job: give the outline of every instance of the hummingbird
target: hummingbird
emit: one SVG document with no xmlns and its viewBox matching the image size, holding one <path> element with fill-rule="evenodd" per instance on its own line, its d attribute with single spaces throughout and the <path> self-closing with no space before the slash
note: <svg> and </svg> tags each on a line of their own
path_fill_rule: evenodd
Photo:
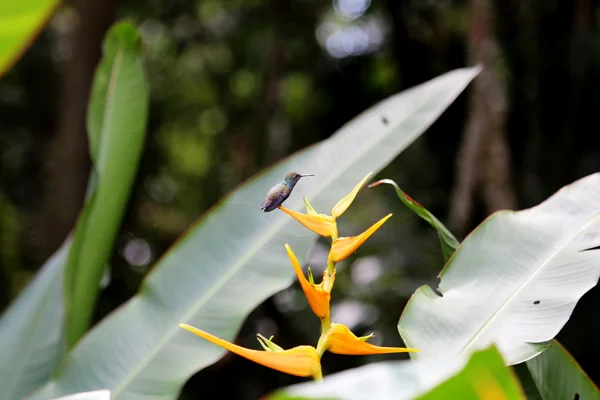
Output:
<svg viewBox="0 0 600 400">
<path fill-rule="evenodd" d="M 283 181 L 272 187 L 267 193 L 265 199 L 261 205 L 261 209 L 265 212 L 269 212 L 280 206 L 289 196 L 300 178 L 308 176 L 315 176 L 312 174 L 300 174 L 296 172 L 291 172 L 286 175 Z"/>
</svg>

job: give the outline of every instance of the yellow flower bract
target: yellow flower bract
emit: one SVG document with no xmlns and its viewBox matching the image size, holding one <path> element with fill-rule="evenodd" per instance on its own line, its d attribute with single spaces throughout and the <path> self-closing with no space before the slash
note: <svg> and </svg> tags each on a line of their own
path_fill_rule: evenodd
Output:
<svg viewBox="0 0 600 400">
<path fill-rule="evenodd" d="M 279 209 L 291 216 L 307 228 L 324 237 L 328 237 L 337 238 L 337 224 L 331 217 L 323 214 L 305 214 L 294 211 L 279 205 Z"/>
<path fill-rule="evenodd" d="M 264 366 L 289 374 L 302 377 L 307 377 L 311 376 L 315 378 L 321 377 L 320 357 L 313 346 L 298 346 L 288 350 L 278 351 L 268 351 L 248 349 L 229 342 L 187 324 L 180 324 L 179 326 L 213 343 L 234 353 Z"/>
<path fill-rule="evenodd" d="M 322 282 L 318 285 L 313 284 L 306 279 L 303 273 L 300 265 L 295 255 L 287 243 L 285 247 L 298 278 L 299 282 L 311 308 L 315 314 L 320 318 L 324 318 L 329 317 L 330 305 L 330 291 L 335 279 L 335 272 L 330 276 L 325 272 Z"/>
<path fill-rule="evenodd" d="M 332 210 L 332 217 L 335 219 L 342 215 L 347 209 L 351 205 L 359 191 L 367 180 L 371 175 L 373 173 L 369 172 L 365 178 L 346 196 L 337 203 Z"/>
<path fill-rule="evenodd" d="M 326 333 L 327 337 L 325 340 L 327 350 L 333 353 L 345 355 L 364 355 L 385 354 L 411 352 L 418 352 L 419 350 L 411 348 L 389 347 L 382 347 L 366 342 L 366 339 L 370 338 L 372 335 L 366 338 L 359 338 L 352 333 L 349 328 L 342 324 L 332 324 L 332 325 L 328 332 Z"/>
<path fill-rule="evenodd" d="M 329 261 L 336 263 L 342 261 L 354 252 L 378 229 L 393 215 L 389 214 L 383 218 L 368 229 L 368 230 L 357 236 L 351 237 L 345 237 L 339 238 L 333 241 L 329 255 Z"/>
</svg>

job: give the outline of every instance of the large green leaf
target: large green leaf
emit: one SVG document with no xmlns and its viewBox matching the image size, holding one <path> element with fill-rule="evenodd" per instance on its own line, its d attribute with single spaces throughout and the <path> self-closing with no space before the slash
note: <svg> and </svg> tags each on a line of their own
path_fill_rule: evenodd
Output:
<svg viewBox="0 0 600 400">
<path fill-rule="evenodd" d="M 12 1 L 9 0 L 0 2 L 0 77 L 19 59 L 32 42 L 37 33 L 42 29 L 43 25 L 47 22 L 58 6 L 61 0 L 26 0 Z"/>
<path fill-rule="evenodd" d="M 446 261 L 448 260 L 460 244 L 458 240 L 454 236 L 435 216 L 424 207 L 409 196 L 392 180 L 388 179 L 382 179 L 368 186 L 373 187 L 383 184 L 388 184 L 393 186 L 397 195 L 404 205 L 431 225 L 438 233 L 444 259 Z"/>
<path fill-rule="evenodd" d="M 315 235 L 279 210 L 268 213 L 260 212 L 260 204 L 269 188 L 293 170 L 315 173 L 315 178 L 302 180 L 296 187 L 286 206 L 299 209 L 304 195 L 319 209 L 329 209 L 370 171 L 379 171 L 428 128 L 478 73 L 478 68 L 456 70 L 392 97 L 371 108 L 343 127 L 329 139 L 295 154 L 239 187 L 205 215 L 196 226 L 190 229 L 156 265 L 143 284 L 140 293 L 91 330 L 73 349 L 56 379 L 36 394 L 38 399 L 98 388 L 109 388 L 115 399 L 173 399 L 190 375 L 221 358 L 225 351 L 209 342 L 201 341 L 179 328 L 178 323 L 188 323 L 225 339 L 232 340 L 246 316 L 263 300 L 292 284 L 294 274 L 284 249 L 284 243 L 289 243 L 302 259 L 316 239 Z"/>
<path fill-rule="evenodd" d="M 84 210 L 81 214 L 76 227 L 65 276 L 66 322 L 67 341 L 70 347 L 86 332 L 92 316 L 101 279 L 112 250 L 117 232 L 122 219 L 136 173 L 144 142 L 149 100 L 149 92 L 140 54 L 141 38 L 134 26 L 129 23 L 119 23 L 114 25 L 106 35 L 103 46 L 103 57 L 96 71 L 90 99 L 88 114 L 88 127 L 94 174 Z"/>
<path fill-rule="evenodd" d="M 543 400 L 528 369 L 525 362 L 523 363 L 517 364 L 512 367 L 519 380 L 527 399 L 530 400 Z"/>
<path fill-rule="evenodd" d="M 122 122 L 123 126 L 108 129 L 97 135 L 101 161 L 97 162 L 97 176 L 92 172 L 93 180 L 72 241 L 70 237 L 42 268 L 33 281 L 3 315 L 0 321 L 0 377 L 0 399 L 19 399 L 48 381 L 66 352 L 64 328 L 65 314 L 63 280 L 74 290 L 75 279 L 80 279 L 93 272 L 86 270 L 81 277 L 75 275 L 82 268 L 99 268 L 96 272 L 102 274 L 106 258 L 110 255 L 112 243 L 126 203 L 142 146 L 145 113 L 135 107 L 147 106 L 147 91 L 139 89 L 145 86 L 139 67 L 139 57 L 132 61 L 129 55 L 120 56 L 122 75 L 112 80 L 105 79 L 102 71 L 106 69 L 107 56 L 115 59 L 114 45 L 120 50 L 123 43 L 131 44 L 133 26 L 127 24 L 117 24 L 108 35 L 106 47 L 114 46 L 105 53 L 105 57 L 97 75 L 91 101 L 90 119 L 110 104 L 118 109 L 106 113 L 106 120 L 100 127 Z M 89 281 L 88 292 L 79 294 L 95 296 L 100 278 L 94 285 Z M 105 97 L 110 101 L 102 101 L 107 82 L 111 82 L 112 94 Z M 71 275 L 66 277 L 64 273 L 68 259 L 71 264 Z M 132 92 L 142 96 L 142 100 L 127 98 Z M 131 110 L 131 115 L 123 117 L 123 109 Z M 66 297 L 74 302 L 73 293 Z M 132 81 L 123 79 L 128 73 Z M 133 116 L 144 120 L 128 120 Z M 119 100 L 110 100 L 117 95 Z M 85 304 L 75 304 L 77 308 Z"/>
<path fill-rule="evenodd" d="M 581 368 L 577 362 L 559 342 L 554 340 L 549 348 L 540 355 L 526 362 L 527 367 L 539 392 L 540 396 L 543 400 L 561 400 L 565 399 L 572 400 L 578 399 L 583 400 L 600 400 L 600 390 Z"/>
<path fill-rule="evenodd" d="M 5 400 L 20 399 L 49 380 L 53 372 L 66 352 L 62 324 L 64 317 L 62 295 L 62 273 L 70 246 L 70 238 L 61 247 L 46 263 L 34 279 L 6 311 L 0 320 L 0 386 L 0 399 Z"/>
<path fill-rule="evenodd" d="M 270 400 L 317 399 L 360 400 L 366 399 L 389 400 L 410 400 L 418 398 L 424 400 L 445 399 L 477 400 L 486 399 L 482 394 L 490 395 L 489 399 L 499 400 L 504 399 L 524 399 L 521 388 L 511 370 L 505 367 L 502 357 L 495 348 L 491 348 L 473 353 L 470 358 L 464 357 L 456 357 L 410 361 L 396 361 L 375 363 L 332 375 L 319 382 L 310 382 L 294 385 L 275 393 L 269 397 Z"/>
<path fill-rule="evenodd" d="M 420 348 L 420 352 L 410 354 L 415 359 L 465 353 L 496 343 L 509 365 L 528 360 L 541 352 L 548 346 L 543 343 L 552 339 L 568 320 L 579 298 L 596 285 L 600 274 L 600 251 L 583 251 L 598 245 L 600 232 L 600 174 L 594 174 L 565 187 L 536 207 L 522 211 L 501 211 L 492 215 L 465 239 L 440 274 L 439 295 L 428 286 L 420 287 L 411 298 L 400 319 L 398 328 L 408 347 Z"/>
</svg>

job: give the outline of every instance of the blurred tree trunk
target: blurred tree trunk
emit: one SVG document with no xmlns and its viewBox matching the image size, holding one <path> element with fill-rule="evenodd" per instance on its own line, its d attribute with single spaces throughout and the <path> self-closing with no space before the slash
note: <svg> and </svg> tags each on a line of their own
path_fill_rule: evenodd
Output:
<svg viewBox="0 0 600 400">
<path fill-rule="evenodd" d="M 60 91 L 58 95 L 58 111 L 57 132 L 48 156 L 47 173 L 45 193 L 35 225 L 34 244 L 37 258 L 44 260 L 61 244 L 74 225 L 84 199 L 90 164 L 87 147 L 86 120 L 87 104 L 94 72 L 101 55 L 101 45 L 105 32 L 115 18 L 117 0 L 96 1 L 90 0 L 80 0 L 73 4 L 76 15 L 76 23 L 67 35 L 71 54 L 62 65 Z"/>
<path fill-rule="evenodd" d="M 468 39 L 469 65 L 481 64 L 484 68 L 471 87 L 468 120 L 459 151 L 456 168 L 456 181 L 452 196 L 450 219 L 452 227 L 460 236 L 469 230 L 476 201 L 480 199 L 486 215 L 501 209 L 514 207 L 514 195 L 510 180 L 510 159 L 505 130 L 507 107 L 506 93 L 504 84 L 499 78 L 497 72 L 497 64 L 500 60 L 500 48 L 495 36 L 491 15 L 492 11 L 490 0 L 469 0 L 469 24 Z"/>
<path fill-rule="evenodd" d="M 561 130 L 561 136 L 558 145 L 568 162 L 561 168 L 554 165 L 554 175 L 562 182 L 569 182 L 579 178 L 577 171 L 577 160 L 580 155 L 582 132 L 585 131 L 585 124 L 580 123 L 585 118 L 581 111 L 585 106 L 585 85 L 589 78 L 588 71 L 591 52 L 585 49 L 595 46 L 596 40 L 589 40 L 590 34 L 590 26 L 593 18 L 590 0 L 578 0 L 573 3 L 573 14 L 569 45 L 568 64 L 566 69 L 569 74 L 569 91 L 567 92 L 568 100 L 566 104 L 566 116 L 564 124 Z"/>
<path fill-rule="evenodd" d="M 266 102 L 265 111 L 267 114 L 266 118 L 268 126 L 266 162 L 270 164 L 275 162 L 284 157 L 288 152 L 291 139 L 290 134 L 290 127 L 282 110 L 281 87 L 283 76 L 285 73 L 286 62 L 285 55 L 285 39 L 286 33 L 284 28 L 286 14 L 282 8 L 281 0 L 271 0 L 269 9 L 273 20 L 273 30 L 270 49 L 269 48 L 266 93 Z"/>
<path fill-rule="evenodd" d="M 527 207 L 537 204 L 546 197 L 542 176 L 544 153 L 542 147 L 547 139 L 547 133 L 542 115 L 545 108 L 542 99 L 549 97 L 544 92 L 546 85 L 543 78 L 543 71 L 553 64 L 553 57 L 548 57 L 544 50 L 544 41 L 539 39 L 547 36 L 543 12 L 543 5 L 533 0 L 511 1 L 495 0 L 495 16 L 508 70 L 511 75 L 511 108 L 512 132 L 519 132 L 517 139 L 511 146 L 515 173 L 515 181 L 518 185 L 521 205 Z M 551 35 L 547 40 L 557 54 L 557 38 L 564 34 L 552 23 Z M 552 86 L 556 89 L 556 80 Z"/>
</svg>

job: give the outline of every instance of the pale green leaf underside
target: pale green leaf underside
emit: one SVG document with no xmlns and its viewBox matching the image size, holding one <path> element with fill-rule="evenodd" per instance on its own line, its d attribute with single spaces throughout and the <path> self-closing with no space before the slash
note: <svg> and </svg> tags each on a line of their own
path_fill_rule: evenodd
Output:
<svg viewBox="0 0 600 400">
<path fill-rule="evenodd" d="M 110 400 L 111 396 L 110 391 L 106 390 L 96 390 L 98 391 L 83 392 L 65 396 L 53 399 L 54 400 Z"/>
<path fill-rule="evenodd" d="M 70 245 L 70 238 L 61 247 L 46 263 L 34 279 L 6 311 L 0 320 L 0 389 L 0 399 L 5 400 L 20 399 L 30 392 L 48 381 L 66 351 L 62 327 L 64 316 L 62 304 L 63 270 Z"/>
<path fill-rule="evenodd" d="M 171 399 L 176 397 L 183 383 L 195 372 L 213 363 L 225 354 L 222 349 L 182 330 L 177 324 L 186 323 L 228 340 L 232 339 L 247 315 L 266 298 L 291 285 L 294 275 L 283 245 L 288 242 L 298 256 L 304 257 L 316 236 L 281 211 L 265 213 L 260 210 L 260 204 L 269 188 L 289 172 L 295 170 L 313 172 L 316 177 L 300 181 L 285 206 L 300 211 L 304 195 L 318 209 L 329 209 L 369 172 L 380 170 L 427 129 L 460 93 L 478 72 L 478 67 L 454 71 L 383 101 L 344 126 L 331 138 L 294 155 L 236 189 L 175 244 L 173 248 L 159 261 L 144 283 L 140 293 L 100 323 L 74 348 L 59 376 L 34 398 L 46 398 L 59 395 L 102 388 L 110 389 L 114 399 Z M 381 123 L 384 116 L 389 124 Z"/>
<path fill-rule="evenodd" d="M 518 363 L 530 359 L 545 349 L 544 343 L 554 338 L 569 318 L 578 300 L 597 283 L 600 273 L 600 251 L 581 251 L 600 244 L 600 174 L 594 174 L 565 187 L 537 207 L 517 212 L 503 211 L 492 215 L 464 240 L 440 275 L 441 279 L 438 289 L 443 298 L 427 286 L 421 287 L 411 298 L 400 319 L 398 328 L 408 347 L 420 348 L 420 353 L 410 354 L 415 360 L 447 354 L 460 354 L 496 343 L 508 364 Z"/>
<path fill-rule="evenodd" d="M 484 383 L 484 379 L 491 380 L 503 389 L 509 399 L 518 398 L 518 384 L 515 377 L 504 367 L 502 358 L 496 349 L 490 348 L 473 354 L 471 358 L 465 357 L 457 357 L 421 360 L 417 361 L 391 361 L 374 363 L 327 376 L 321 382 L 310 382 L 294 385 L 273 394 L 268 400 L 312 399 L 363 400 L 367 399 L 388 400 L 411 400 L 423 395 L 427 398 L 456 399 L 473 399 L 468 395 L 474 392 L 467 390 L 461 390 L 461 396 L 456 396 L 455 390 L 463 386 L 461 381 L 472 381 Z M 458 380 L 458 386 L 455 381 L 448 389 L 441 385 L 451 380 Z M 449 394 L 445 396 L 435 397 L 440 394 L 439 389 Z"/>
</svg>

